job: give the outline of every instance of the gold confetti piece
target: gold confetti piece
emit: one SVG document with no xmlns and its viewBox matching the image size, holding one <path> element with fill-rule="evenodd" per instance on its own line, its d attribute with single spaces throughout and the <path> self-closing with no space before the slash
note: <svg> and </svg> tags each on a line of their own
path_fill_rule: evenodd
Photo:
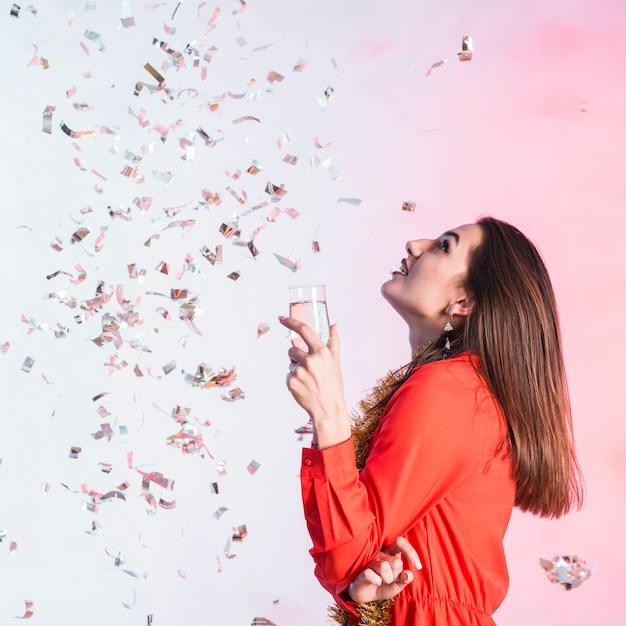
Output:
<svg viewBox="0 0 626 626">
<path fill-rule="evenodd" d="M 21 367 L 21 370 L 26 373 L 30 373 L 31 369 L 34 364 L 34 359 L 31 359 L 33 358 L 27 356 L 24 361 Z"/>
<path fill-rule="evenodd" d="M 69 457 L 75 459 L 77 459 L 82 450 L 82 448 L 77 446 L 72 446 L 70 449 Z"/>
<path fill-rule="evenodd" d="M 473 40 L 472 36 L 464 36 L 462 39 L 462 43 L 461 52 L 457 53 L 460 61 L 470 61 L 472 57 L 473 49 Z"/>
<path fill-rule="evenodd" d="M 233 528 L 232 541 L 242 541 L 246 537 L 248 533 L 246 525 L 241 525 Z"/>
<path fill-rule="evenodd" d="M 227 275 L 227 278 L 232 279 L 230 280 L 236 281 L 240 278 L 241 274 L 237 271 L 234 271 Z"/>
<path fill-rule="evenodd" d="M 159 504 L 162 508 L 170 510 L 176 508 L 176 500 L 174 500 L 168 501 L 162 498 L 159 499 Z"/>
<path fill-rule="evenodd" d="M 402 204 L 402 209 L 403 211 L 412 212 L 416 209 L 416 205 L 415 201 L 404 201 Z"/>
<path fill-rule="evenodd" d="M 257 461 L 253 460 L 248 464 L 247 469 L 247 471 L 252 475 L 254 475 L 258 469 L 259 469 L 260 465 Z"/>
<path fill-rule="evenodd" d="M 283 162 L 293 165 L 296 165 L 299 157 L 289 154 L 288 154 L 283 158 Z"/>
<path fill-rule="evenodd" d="M 338 198 L 337 203 L 346 203 L 351 204 L 357 206 L 359 206 L 363 201 L 362 199 L 353 197 L 342 197 Z"/>
<path fill-rule="evenodd" d="M 64 133 L 73 138 L 80 138 L 89 136 L 93 136 L 96 134 L 95 131 L 74 131 L 69 128 L 63 121 L 60 126 Z"/>
<path fill-rule="evenodd" d="M 432 70 L 437 68 L 440 67 L 447 62 L 447 59 L 443 59 L 432 64 L 425 74 L 425 76 L 429 76 L 431 74 Z"/>
</svg>

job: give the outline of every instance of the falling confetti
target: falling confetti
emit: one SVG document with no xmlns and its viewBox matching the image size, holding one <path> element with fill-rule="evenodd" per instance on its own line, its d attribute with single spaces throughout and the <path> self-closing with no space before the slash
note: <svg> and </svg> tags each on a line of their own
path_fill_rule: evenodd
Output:
<svg viewBox="0 0 626 626">
<path fill-rule="evenodd" d="M 561 585 L 564 590 L 568 591 L 579 586 L 584 582 L 595 572 L 597 568 L 588 569 L 585 562 L 575 555 L 571 556 L 561 556 L 559 555 L 550 560 L 540 558 L 539 562 L 544 571 L 549 582 Z"/>
</svg>

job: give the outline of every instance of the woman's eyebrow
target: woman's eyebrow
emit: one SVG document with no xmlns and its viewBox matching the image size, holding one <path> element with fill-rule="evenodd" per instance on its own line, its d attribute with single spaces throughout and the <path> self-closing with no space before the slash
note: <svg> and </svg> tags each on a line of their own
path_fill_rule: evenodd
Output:
<svg viewBox="0 0 626 626">
<path fill-rule="evenodd" d="M 447 231 L 442 234 L 442 237 L 451 236 L 455 238 L 457 246 L 459 244 L 460 238 L 459 234 L 457 232 L 453 231 Z"/>
</svg>

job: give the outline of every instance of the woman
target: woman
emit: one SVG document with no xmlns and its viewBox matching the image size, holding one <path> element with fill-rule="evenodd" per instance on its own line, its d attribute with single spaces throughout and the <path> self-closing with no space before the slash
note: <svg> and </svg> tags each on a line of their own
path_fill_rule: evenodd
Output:
<svg viewBox="0 0 626 626">
<path fill-rule="evenodd" d="M 288 389 L 308 413 L 313 423 L 312 449 L 304 449 L 301 476 L 304 507 L 318 579 L 339 604 L 333 614 L 341 624 L 366 624 L 467 626 L 493 624 L 491 616 L 506 594 L 508 578 L 502 543 L 513 505 L 543 517 L 559 517 L 583 502 L 580 473 L 574 450 L 555 302 L 547 271 L 534 245 L 513 226 L 489 217 L 445 232 L 439 239 L 410 241 L 400 267 L 382 287 L 383 296 L 408 324 L 413 361 L 384 380 L 361 406 L 362 416 L 352 425 L 343 395 L 337 330 L 333 326 L 328 347 L 322 344 L 309 327 L 292 318 L 280 318 L 283 325 L 302 336 L 309 352 L 292 347 Z M 424 568 L 420 568 L 414 548 L 418 548 Z"/>
</svg>

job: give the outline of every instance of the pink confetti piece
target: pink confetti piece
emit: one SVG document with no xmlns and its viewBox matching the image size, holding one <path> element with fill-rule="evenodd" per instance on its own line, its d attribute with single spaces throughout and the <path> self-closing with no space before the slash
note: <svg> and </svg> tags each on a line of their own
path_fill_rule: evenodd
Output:
<svg viewBox="0 0 626 626">
<path fill-rule="evenodd" d="M 285 145 L 291 141 L 292 137 L 290 132 L 286 131 L 278 137 L 277 142 L 278 147 L 281 148 Z"/>
<path fill-rule="evenodd" d="M 178 576 L 183 579 L 186 579 L 186 574 L 183 570 L 179 568 L 177 571 Z"/>
<path fill-rule="evenodd" d="M 231 122 L 233 123 L 231 124 L 239 124 L 245 121 L 254 121 L 260 123 L 261 121 L 260 119 L 251 115 L 244 115 L 244 116 L 237 118 Z"/>
<path fill-rule="evenodd" d="M 247 471 L 252 475 L 254 475 L 260 467 L 260 463 L 254 460 L 253 460 L 248 464 L 247 469 Z"/>
<path fill-rule="evenodd" d="M 245 399 L 245 393 L 241 389 L 237 387 L 220 396 L 223 401 L 229 402 L 233 402 Z"/>
<path fill-rule="evenodd" d="M 34 612 L 34 602 L 30 600 L 25 600 L 25 612 L 23 616 L 15 616 L 17 620 L 18 619 L 30 619 L 32 616 Z"/>
<path fill-rule="evenodd" d="M 218 520 L 221 518 L 223 514 L 229 510 L 227 507 L 221 506 L 213 513 L 213 517 Z"/>
<path fill-rule="evenodd" d="M 251 626 L 278 626 L 278 624 L 267 618 L 263 617 L 255 617 L 252 622 Z"/>
<path fill-rule="evenodd" d="M 328 147 L 332 145 L 332 141 L 330 141 L 322 145 L 318 137 L 319 136 L 315 136 L 313 141 L 314 141 L 315 146 L 319 149 L 323 149 Z"/>
<path fill-rule="evenodd" d="M 19 545 L 16 541 L 11 541 L 9 545 L 9 556 L 14 556 L 16 553 L 18 549 Z"/>
<path fill-rule="evenodd" d="M 588 569 L 584 560 L 575 555 L 571 556 L 564 556 L 558 555 L 551 560 L 543 559 L 539 559 L 540 566 L 544 569 L 548 581 L 554 584 L 558 584 L 562 586 L 564 590 L 569 591 L 574 588 L 578 587 L 584 582 L 596 571 L 597 567 Z"/>
<path fill-rule="evenodd" d="M 294 273 L 302 268 L 301 261 L 299 260 L 294 262 L 289 259 L 278 254 L 274 253 L 274 255 L 280 264 L 292 271 Z"/>
<path fill-rule="evenodd" d="M 294 64 L 293 71 L 301 72 L 305 70 L 308 65 L 310 61 L 310 59 L 306 60 L 301 58 L 300 57 L 295 65 Z"/>
<path fill-rule="evenodd" d="M 440 67 L 446 63 L 448 59 L 443 59 L 432 64 L 425 74 L 425 76 L 429 76 L 431 74 L 432 70 Z"/>
<path fill-rule="evenodd" d="M 287 208 L 283 211 L 293 219 L 295 219 L 299 217 L 300 213 L 294 208 Z"/>
<path fill-rule="evenodd" d="M 415 201 L 404 201 L 402 204 L 402 210 L 404 211 L 411 212 L 415 211 L 416 205 Z"/>
<path fill-rule="evenodd" d="M 237 271 L 233 271 L 227 275 L 227 278 L 232 279 L 230 280 L 236 281 L 240 278 L 241 274 L 241 273 Z"/>
<path fill-rule="evenodd" d="M 169 510 L 176 508 L 176 501 L 175 499 L 170 501 L 168 501 L 160 497 L 159 502 L 159 506 L 164 509 Z"/>
<path fill-rule="evenodd" d="M 270 332 L 270 328 L 268 324 L 266 323 L 259 323 L 257 329 L 257 339 L 269 333 Z"/>
</svg>

